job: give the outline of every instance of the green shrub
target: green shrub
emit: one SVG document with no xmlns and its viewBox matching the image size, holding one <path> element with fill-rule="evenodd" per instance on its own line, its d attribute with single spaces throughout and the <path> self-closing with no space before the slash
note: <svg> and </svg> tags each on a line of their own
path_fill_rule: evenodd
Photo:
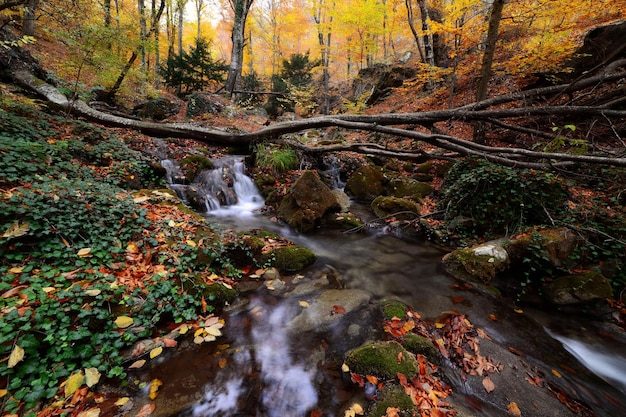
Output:
<svg viewBox="0 0 626 417">
<path fill-rule="evenodd" d="M 568 193 L 566 186 L 552 174 L 527 170 L 522 170 L 495 165 L 484 160 L 466 159 L 453 166 L 446 177 L 442 189 L 442 197 L 438 204 L 438 208 L 445 211 L 445 218 L 448 222 L 459 216 L 473 219 L 470 226 L 458 231 L 467 236 L 490 236 L 515 233 L 533 225 L 550 224 L 550 218 L 562 216 L 567 208 Z"/>
</svg>

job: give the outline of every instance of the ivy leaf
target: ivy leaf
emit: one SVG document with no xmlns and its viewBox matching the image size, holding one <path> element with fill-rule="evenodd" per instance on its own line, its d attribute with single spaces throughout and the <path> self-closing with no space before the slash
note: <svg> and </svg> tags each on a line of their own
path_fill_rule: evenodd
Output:
<svg viewBox="0 0 626 417">
<path fill-rule="evenodd" d="M 24 349 L 19 346 L 20 345 L 15 345 L 9 357 L 9 358 L 7 366 L 8 368 L 12 368 L 16 366 L 19 362 L 23 360 L 25 354 Z"/>
<path fill-rule="evenodd" d="M 26 235 L 29 230 L 29 224 L 25 222 L 21 224 L 19 221 L 15 221 L 4 233 L 1 237 L 5 238 L 20 237 Z"/>
<path fill-rule="evenodd" d="M 131 317 L 125 316 L 120 316 L 116 318 L 115 323 L 118 327 L 119 328 L 123 329 L 127 328 L 132 325 L 134 321 Z"/>
</svg>

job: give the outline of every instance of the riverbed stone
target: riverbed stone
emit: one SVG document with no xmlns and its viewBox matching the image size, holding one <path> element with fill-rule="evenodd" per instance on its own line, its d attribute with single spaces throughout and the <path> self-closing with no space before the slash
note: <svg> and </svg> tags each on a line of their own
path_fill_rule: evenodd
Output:
<svg viewBox="0 0 626 417">
<path fill-rule="evenodd" d="M 469 248 L 456 250 L 448 254 L 443 257 L 443 265 L 446 270 L 453 275 L 470 281 L 484 283 L 490 283 L 497 273 L 501 272 L 507 269 L 510 263 L 509 256 L 506 250 L 498 243 L 492 242 Z"/>
<path fill-rule="evenodd" d="M 346 183 L 345 187 L 346 193 L 354 197 L 357 201 L 369 203 L 377 197 L 385 192 L 385 185 L 386 179 L 381 168 L 370 165 L 365 165 L 358 168 L 350 177 Z"/>
<path fill-rule="evenodd" d="M 387 183 L 386 188 L 387 195 L 395 197 L 411 199 L 416 202 L 420 202 L 422 198 L 427 196 L 433 192 L 433 188 L 430 184 L 407 177 L 397 177 L 392 179 Z"/>
<path fill-rule="evenodd" d="M 274 258 L 273 266 L 280 271 L 291 272 L 297 272 L 314 263 L 317 258 L 315 254 L 310 249 L 296 245 L 291 245 L 287 246 L 281 246 L 274 249 L 269 256 Z"/>
<path fill-rule="evenodd" d="M 368 304 L 372 296 L 369 292 L 358 289 L 332 289 L 324 291 L 317 297 L 307 301 L 308 307 L 303 307 L 300 312 L 288 325 L 292 332 L 297 333 L 303 333 L 312 331 L 323 332 L 330 330 L 333 326 L 339 323 L 346 315 L 358 310 Z"/>
<path fill-rule="evenodd" d="M 551 263 L 554 267 L 563 267 L 567 262 L 567 260 L 574 251 L 579 243 L 579 239 L 578 235 L 568 228 L 562 227 L 536 231 L 532 234 L 528 234 L 512 240 L 506 243 L 505 247 L 510 256 L 512 262 L 518 263 L 531 256 L 528 251 L 537 250 L 530 247 L 534 244 L 540 246 L 541 255 Z"/>
<path fill-rule="evenodd" d="M 394 341 L 378 341 L 376 342 L 369 342 L 346 353 L 344 360 L 351 371 L 361 375 L 372 375 L 386 379 L 396 379 L 398 372 L 410 379 L 416 375 L 418 370 L 418 362 L 416 356 L 408 351 L 401 345 Z"/>
<path fill-rule="evenodd" d="M 340 207 L 336 197 L 333 193 L 321 180 L 316 172 L 308 170 L 304 172 L 296 181 L 282 201 L 278 211 L 281 217 L 293 228 L 301 232 L 309 232 L 315 229 L 319 225 L 320 221 L 325 214 L 332 211 L 338 211 Z"/>
<path fill-rule="evenodd" d="M 420 210 L 420 206 L 416 202 L 406 198 L 391 197 L 385 196 L 376 197 L 371 204 L 372 209 L 378 218 L 386 218 L 393 215 L 398 220 L 413 220 L 419 216 Z"/>
<path fill-rule="evenodd" d="M 599 273 L 591 271 L 587 271 L 581 273 L 569 275 L 555 279 L 553 282 L 547 284 L 544 290 L 544 294 L 547 300 L 552 304 L 559 305 L 584 304 L 596 300 L 608 298 L 612 296 L 612 289 L 609 280 Z"/>
</svg>

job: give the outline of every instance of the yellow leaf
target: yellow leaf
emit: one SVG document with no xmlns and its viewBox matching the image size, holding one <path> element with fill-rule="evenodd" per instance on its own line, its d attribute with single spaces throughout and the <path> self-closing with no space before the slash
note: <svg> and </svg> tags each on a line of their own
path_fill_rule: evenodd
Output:
<svg viewBox="0 0 626 417">
<path fill-rule="evenodd" d="M 559 378 L 562 378 L 562 376 L 560 372 L 556 370 L 552 369 L 551 371 L 553 375 Z"/>
<path fill-rule="evenodd" d="M 136 254 L 140 252 L 140 250 L 136 243 L 132 242 L 128 244 L 126 250 L 127 253 Z"/>
<path fill-rule="evenodd" d="M 23 269 L 23 267 L 13 267 L 8 270 L 9 273 L 14 274 L 18 274 L 22 273 Z"/>
<path fill-rule="evenodd" d="M 309 307 L 309 303 L 305 301 L 299 301 L 299 305 L 304 308 L 305 308 Z"/>
<path fill-rule="evenodd" d="M 350 408 L 345 411 L 344 417 L 355 417 L 356 415 L 354 409 Z"/>
<path fill-rule="evenodd" d="M 79 372 L 72 375 L 68 378 L 65 384 L 64 393 L 65 398 L 70 396 L 83 385 L 85 379 L 83 373 L 79 371 Z"/>
<path fill-rule="evenodd" d="M 98 370 L 97 368 L 93 367 L 89 368 L 85 368 L 85 374 L 86 384 L 88 387 L 92 387 L 98 383 L 101 376 L 101 374 Z"/>
<path fill-rule="evenodd" d="M 80 257 L 91 257 L 92 255 L 90 254 L 91 248 L 83 248 L 79 250 L 77 254 Z"/>
<path fill-rule="evenodd" d="M 523 312 L 523 310 L 521 309 L 514 309 L 514 313 L 515 312 L 519 314 L 522 314 Z"/>
<path fill-rule="evenodd" d="M 358 415 L 363 415 L 364 413 L 364 411 L 362 407 L 359 403 L 354 403 L 351 407 L 355 412 Z"/>
<path fill-rule="evenodd" d="M 171 219 L 168 223 L 169 226 L 171 227 L 175 227 L 176 225 L 176 223 L 172 220 Z"/>
<path fill-rule="evenodd" d="M 197 329 L 194 333 L 194 337 L 197 337 L 203 335 L 205 333 L 205 329 L 204 328 L 201 328 Z"/>
<path fill-rule="evenodd" d="M 158 394 L 159 387 L 163 385 L 162 381 L 158 379 L 153 379 L 152 383 L 150 384 L 149 393 L 149 398 L 152 400 L 156 399 L 156 398 Z"/>
<path fill-rule="evenodd" d="M 164 348 L 160 346 L 151 350 L 149 355 L 150 359 L 152 359 L 158 356 L 162 353 L 163 349 Z"/>
<path fill-rule="evenodd" d="M 55 289 L 57 288 L 51 287 L 46 287 L 42 288 L 42 290 L 43 291 L 47 294 L 49 294 L 57 290 Z"/>
<path fill-rule="evenodd" d="M 210 335 L 215 336 L 217 337 L 222 335 L 221 331 L 220 331 L 218 326 L 213 326 L 206 328 L 206 332 Z"/>
<path fill-rule="evenodd" d="M 150 200 L 151 197 L 147 196 L 139 196 L 141 197 L 136 197 L 132 200 L 136 203 L 142 203 L 146 201 Z"/>
<path fill-rule="evenodd" d="M 100 414 L 100 409 L 98 408 L 91 408 L 91 409 L 81 412 L 78 415 L 78 417 L 98 417 Z"/>
<path fill-rule="evenodd" d="M 25 354 L 24 349 L 19 346 L 20 345 L 15 345 L 9 357 L 7 366 L 8 368 L 12 368 L 16 366 L 19 362 L 23 360 Z"/>
<path fill-rule="evenodd" d="M 186 324 L 183 324 L 179 329 L 179 333 L 182 335 L 186 334 L 188 332 L 189 328 L 190 327 Z"/>
<path fill-rule="evenodd" d="M 435 323 L 436 328 L 439 329 L 440 329 L 444 327 L 444 324 L 442 323 Z"/>
<path fill-rule="evenodd" d="M 123 329 L 128 327 L 132 325 L 134 320 L 130 317 L 126 316 L 119 316 L 115 321 L 115 323 L 118 327 L 119 328 Z"/>
<path fill-rule="evenodd" d="M 212 335 L 208 335 L 203 338 L 204 342 L 212 342 L 216 340 L 216 337 Z"/>
<path fill-rule="evenodd" d="M 129 369 L 137 369 L 142 367 L 146 362 L 146 360 L 145 360 L 141 359 L 143 360 L 138 360 L 133 363 L 129 366 Z"/>
<path fill-rule="evenodd" d="M 187 245 L 194 247 L 196 247 L 197 246 L 195 242 L 192 240 L 188 240 L 186 241 Z"/>
<path fill-rule="evenodd" d="M 86 293 L 89 296 L 95 297 L 101 293 L 101 290 L 97 289 L 93 289 L 91 290 L 87 290 Z"/>
<path fill-rule="evenodd" d="M 197 344 L 202 344 L 204 342 L 204 338 L 201 336 L 195 336 L 194 339 L 194 343 Z"/>
<path fill-rule="evenodd" d="M 121 397 L 123 398 L 119 398 L 114 404 L 117 406 L 121 406 L 120 407 L 124 405 L 130 401 L 130 398 L 128 397 Z"/>
<path fill-rule="evenodd" d="M 16 221 L 3 233 L 2 237 L 5 238 L 20 237 L 26 235 L 29 230 L 29 224 L 25 222 L 23 223 L 18 222 L 20 221 Z"/>
<path fill-rule="evenodd" d="M 0 389 L 0 398 L 2 398 L 7 395 L 8 391 L 5 389 Z"/>
<path fill-rule="evenodd" d="M 225 358 L 220 358 L 218 364 L 220 368 L 220 369 L 224 369 L 226 366 L 228 362 L 229 361 Z"/>
<path fill-rule="evenodd" d="M 343 372 L 347 373 L 347 372 L 351 371 L 350 370 L 349 366 L 345 363 L 343 363 L 341 368 Z"/>
</svg>

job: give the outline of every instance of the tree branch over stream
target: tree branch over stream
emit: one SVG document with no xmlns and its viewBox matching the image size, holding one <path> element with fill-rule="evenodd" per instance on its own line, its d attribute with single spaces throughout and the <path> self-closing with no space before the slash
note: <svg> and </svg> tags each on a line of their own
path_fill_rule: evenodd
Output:
<svg viewBox="0 0 626 417">
<path fill-rule="evenodd" d="M 211 144 L 231 146 L 247 146 L 258 141 L 283 141 L 282 136 L 308 130 L 335 127 L 351 130 L 378 133 L 392 137 L 412 139 L 446 151 L 442 152 L 413 149 L 398 149 L 374 143 L 359 143 L 324 146 L 309 146 L 292 140 L 288 143 L 307 153 L 316 154 L 343 151 L 380 155 L 408 160 L 418 160 L 426 157 L 444 159 L 470 155 L 484 158 L 498 164 L 515 167 L 548 170 L 579 163 L 598 164 L 626 167 L 626 151 L 623 147 L 603 152 L 594 150 L 583 155 L 557 152 L 541 152 L 518 147 L 497 147 L 485 145 L 442 133 L 434 124 L 457 122 L 467 123 L 481 121 L 508 134 L 527 135 L 531 137 L 553 140 L 559 139 L 559 135 L 536 127 L 531 128 L 515 123 L 530 118 L 537 124 L 547 126 L 561 120 L 575 120 L 583 123 L 590 120 L 602 120 L 604 124 L 611 127 L 606 130 L 620 143 L 624 143 L 618 132 L 625 131 L 626 113 L 620 100 L 603 101 L 602 96 L 595 94 L 597 105 L 578 105 L 553 103 L 550 98 L 554 96 L 570 95 L 589 88 L 593 90 L 610 87 L 609 92 L 620 88 L 617 84 L 626 79 L 626 72 L 604 72 L 572 83 L 538 88 L 494 97 L 478 102 L 451 109 L 409 113 L 393 113 L 369 115 L 342 114 L 276 123 L 253 132 L 237 133 L 204 127 L 193 123 L 158 123 L 135 120 L 109 114 L 92 108 L 85 101 L 68 99 L 53 86 L 37 78 L 25 69 L 13 72 L 13 79 L 22 86 L 44 97 L 51 106 L 59 108 L 94 122 L 109 126 L 134 129 L 151 136 L 187 138 Z M 553 104 L 531 105 L 527 103 L 546 102 Z M 414 130 L 419 126 L 430 133 Z"/>
</svg>

